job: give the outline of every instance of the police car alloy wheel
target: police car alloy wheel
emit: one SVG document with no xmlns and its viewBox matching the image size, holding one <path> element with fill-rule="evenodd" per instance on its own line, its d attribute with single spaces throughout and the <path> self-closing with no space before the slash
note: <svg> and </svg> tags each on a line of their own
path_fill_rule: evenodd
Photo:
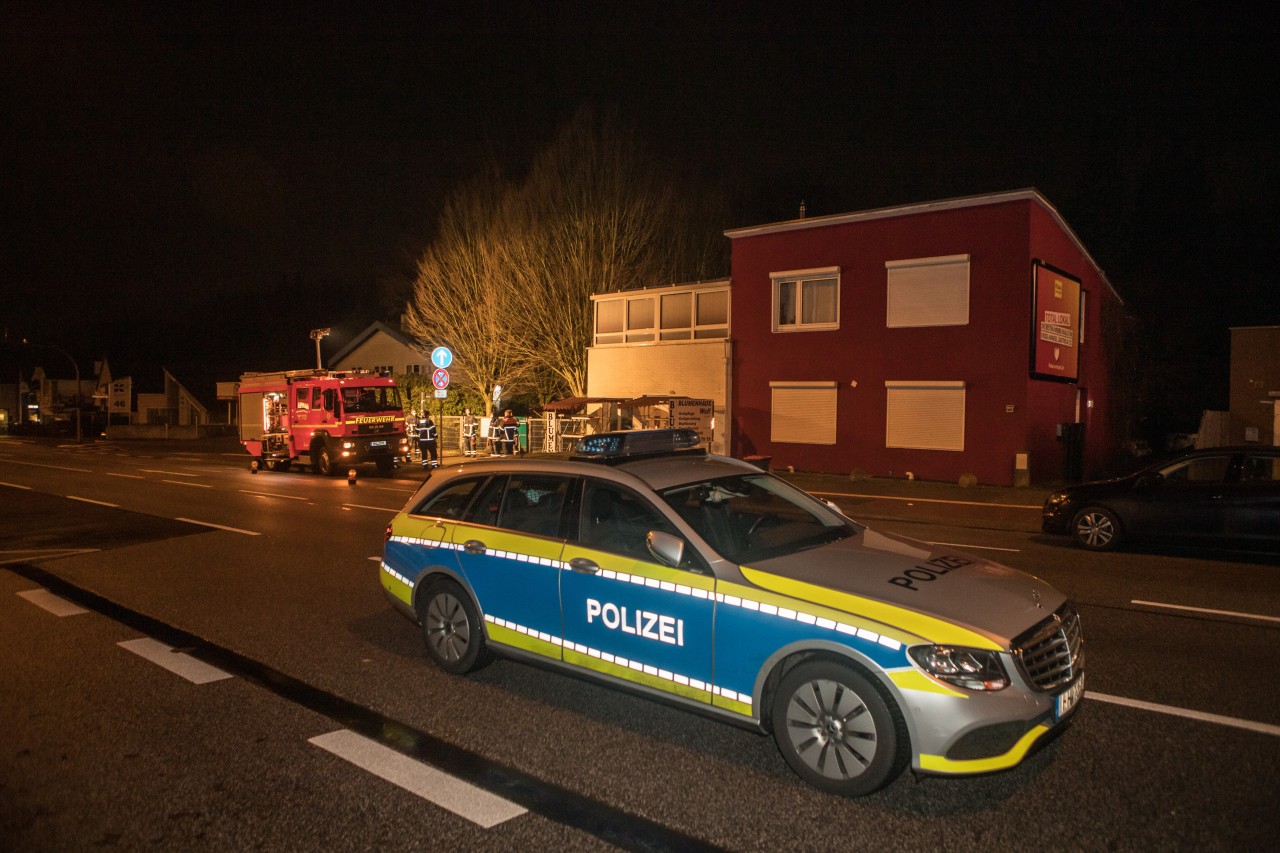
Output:
<svg viewBox="0 0 1280 853">
<path fill-rule="evenodd" d="M 1100 551 L 1112 550 L 1119 544 L 1121 531 L 1119 521 L 1111 511 L 1101 507 L 1086 507 L 1075 516 L 1072 527 L 1076 539 L 1085 549 Z"/>
<path fill-rule="evenodd" d="M 463 674 L 487 664 L 489 658 L 478 612 L 466 592 L 453 581 L 439 579 L 428 588 L 423 606 L 422 627 L 427 652 L 439 667 L 452 674 Z"/>
<path fill-rule="evenodd" d="M 884 786 L 900 774 L 908 759 L 904 722 L 900 711 L 866 678 L 849 666 L 832 661 L 817 661 L 800 665 L 783 678 L 773 699 L 772 726 L 778 748 L 791 768 L 809 783 L 828 792 L 852 796 L 866 795 Z"/>
</svg>

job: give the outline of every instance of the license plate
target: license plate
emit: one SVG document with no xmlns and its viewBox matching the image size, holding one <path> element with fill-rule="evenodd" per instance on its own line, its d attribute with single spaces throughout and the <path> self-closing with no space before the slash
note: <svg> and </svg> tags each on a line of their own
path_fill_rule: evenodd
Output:
<svg viewBox="0 0 1280 853">
<path fill-rule="evenodd" d="M 1061 719 L 1065 716 L 1077 705 L 1084 694 L 1084 688 L 1085 682 L 1083 673 L 1069 689 L 1055 697 L 1055 720 Z"/>
<path fill-rule="evenodd" d="M 369 445 L 371 447 L 387 447 L 387 441 L 383 440 L 377 441 L 371 441 Z"/>
</svg>

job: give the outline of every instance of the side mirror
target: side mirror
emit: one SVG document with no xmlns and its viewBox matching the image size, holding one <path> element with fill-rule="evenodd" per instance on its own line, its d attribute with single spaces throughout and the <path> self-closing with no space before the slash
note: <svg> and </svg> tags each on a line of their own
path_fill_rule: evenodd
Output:
<svg viewBox="0 0 1280 853">
<path fill-rule="evenodd" d="M 646 534 L 646 545 L 649 552 L 657 562 L 672 567 L 679 567 L 683 557 L 684 541 L 678 537 L 661 531 L 651 530 Z"/>
</svg>

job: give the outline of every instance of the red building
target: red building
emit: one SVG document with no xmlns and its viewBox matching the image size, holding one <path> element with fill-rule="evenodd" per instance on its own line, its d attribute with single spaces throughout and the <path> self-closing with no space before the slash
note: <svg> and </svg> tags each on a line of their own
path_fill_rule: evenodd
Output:
<svg viewBox="0 0 1280 853">
<path fill-rule="evenodd" d="M 1100 268 L 1058 212 L 1033 189 L 741 228 L 726 233 L 732 239 L 732 453 L 773 456 L 773 465 L 806 470 L 955 481 L 968 473 L 991 485 L 1071 479 L 1103 469 L 1117 445 L 1108 346 L 1114 347 L 1123 303 Z"/>
</svg>

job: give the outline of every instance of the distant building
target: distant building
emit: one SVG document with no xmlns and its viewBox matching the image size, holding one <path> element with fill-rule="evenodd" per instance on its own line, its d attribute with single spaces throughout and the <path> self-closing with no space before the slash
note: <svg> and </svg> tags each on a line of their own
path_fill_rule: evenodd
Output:
<svg viewBox="0 0 1280 853">
<path fill-rule="evenodd" d="M 409 338 L 385 323 L 375 322 L 354 337 L 343 347 L 328 359 L 327 367 L 332 370 L 359 370 L 384 371 L 396 374 L 414 374 L 429 373 L 431 369 L 430 361 Z"/>
<path fill-rule="evenodd" d="M 1227 444 L 1244 444 L 1280 445 L 1280 326 L 1231 327 L 1229 419 Z"/>
<path fill-rule="evenodd" d="M 1106 469 L 1119 441 L 1109 352 L 1118 333 L 1122 302 L 1107 277 L 1056 209 L 1036 190 L 1030 189 L 739 228 L 726 233 L 732 242 L 732 453 L 773 457 L 773 465 L 807 470 L 954 481 L 966 473 L 991 484 L 1077 479 Z"/>
<path fill-rule="evenodd" d="M 728 452 L 728 413 L 730 409 L 732 356 L 730 296 L 729 279 L 630 290 L 593 296 L 593 341 L 587 352 L 588 372 L 587 397 L 620 399 L 685 397 L 713 401 L 715 425 L 711 445 L 716 452 Z M 652 408 L 663 410 L 660 403 Z"/>
</svg>

